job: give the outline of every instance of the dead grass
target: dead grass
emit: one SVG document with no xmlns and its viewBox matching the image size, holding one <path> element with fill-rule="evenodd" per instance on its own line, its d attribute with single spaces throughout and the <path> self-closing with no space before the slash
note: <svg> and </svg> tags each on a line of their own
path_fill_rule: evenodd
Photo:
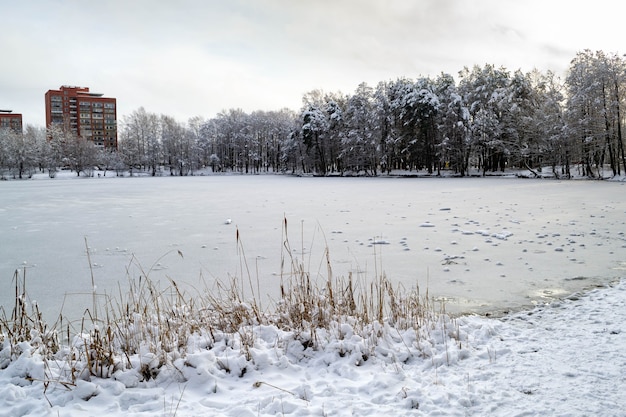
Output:
<svg viewBox="0 0 626 417">
<path fill-rule="evenodd" d="M 162 368 L 187 355 L 189 337 L 202 334 L 206 350 L 212 348 L 216 341 L 237 336 L 241 352 L 250 360 L 250 350 L 255 344 L 255 326 L 274 326 L 281 331 L 288 332 L 306 348 L 319 349 L 329 338 L 340 339 L 344 337 L 342 325 L 348 324 L 354 333 L 368 339 L 374 347 L 386 326 L 399 330 L 414 329 L 418 335 L 436 328 L 440 312 L 426 294 L 421 294 L 418 287 L 410 290 L 393 285 L 383 274 L 370 281 L 350 275 L 334 278 L 328 248 L 323 255 L 326 265 L 326 277 L 313 277 L 301 260 L 295 259 L 287 233 L 288 219 L 284 219 L 283 250 L 281 274 L 280 296 L 266 310 L 261 307 L 260 284 L 250 275 L 242 244 L 237 231 L 237 241 L 242 261 L 242 275 L 226 282 L 218 281 L 213 288 L 187 294 L 172 280 L 162 289 L 150 279 L 150 270 L 144 271 L 136 278 L 128 277 L 127 288 L 120 285 L 117 295 L 96 294 L 94 284 L 93 305 L 86 310 L 78 328 L 59 319 L 52 329 L 45 323 L 36 305 L 29 304 L 26 289 L 26 271 L 15 273 L 15 304 L 9 315 L 0 309 L 0 340 L 5 347 L 0 358 L 0 369 L 5 368 L 23 352 L 26 345 L 46 360 L 46 388 L 52 381 L 70 389 L 78 378 L 111 377 L 115 371 L 136 368 L 145 380 L 154 378 Z M 52 364 L 63 371 L 51 374 Z M 61 336 L 67 343 L 58 343 Z"/>
</svg>

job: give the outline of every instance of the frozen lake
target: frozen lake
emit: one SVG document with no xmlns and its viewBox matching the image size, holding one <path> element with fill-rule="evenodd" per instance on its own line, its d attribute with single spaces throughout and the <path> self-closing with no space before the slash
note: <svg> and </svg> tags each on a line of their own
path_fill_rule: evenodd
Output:
<svg viewBox="0 0 626 417">
<path fill-rule="evenodd" d="M 89 245 L 92 268 L 98 292 L 117 293 L 127 287 L 127 276 L 134 278 L 147 271 L 152 280 L 172 279 L 188 288 L 211 289 L 216 279 L 226 282 L 248 276 L 235 236 L 238 228 L 252 282 L 259 282 L 263 297 L 277 299 L 283 249 L 283 218 L 287 220 L 289 241 L 295 257 L 302 260 L 314 276 L 326 277 L 327 269 L 324 248 L 328 247 L 334 276 L 351 274 L 364 283 L 384 272 L 391 281 L 409 288 L 417 286 L 433 296 L 447 299 L 447 311 L 496 311 L 519 307 L 609 281 L 624 274 L 626 267 L 626 189 L 621 182 L 530 180 L 507 178 L 300 178 L 285 176 L 242 176 L 234 175 L 174 178 L 81 178 L 0 182 L 0 285 L 0 304 L 6 309 L 13 307 L 13 271 L 26 267 L 27 290 L 51 321 L 61 312 L 74 317 L 90 306 L 91 278 L 84 239 Z"/>
</svg>

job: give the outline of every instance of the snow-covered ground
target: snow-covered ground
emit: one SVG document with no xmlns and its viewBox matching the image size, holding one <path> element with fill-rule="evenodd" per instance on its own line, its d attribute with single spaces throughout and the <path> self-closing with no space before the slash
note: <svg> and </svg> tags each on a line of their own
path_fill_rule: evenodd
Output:
<svg viewBox="0 0 626 417">
<path fill-rule="evenodd" d="M 67 292 L 90 293 L 89 266 L 85 266 L 85 236 L 88 240 L 92 271 L 99 288 L 115 288 L 122 276 L 132 254 L 151 267 L 153 277 L 161 273 L 180 282 L 187 274 L 224 277 L 223 272 L 242 272 L 234 230 L 239 229 L 252 268 L 265 290 L 270 291 L 282 245 L 282 217 L 290 221 L 290 238 L 295 254 L 315 274 L 325 246 L 329 248 L 335 275 L 347 272 L 371 277 L 385 271 L 390 279 L 409 288 L 415 284 L 448 301 L 458 311 L 525 309 L 496 319 L 467 314 L 452 320 L 444 318 L 419 334 L 388 327 L 372 329 L 372 337 L 364 337 L 345 324 L 325 336 L 319 349 L 305 348 L 296 335 L 268 326 L 254 328 L 254 347 L 247 358 L 238 343 L 239 335 L 221 338 L 211 347 L 197 334 L 188 341 L 186 358 L 175 359 L 153 379 L 144 382 L 136 369 L 118 370 L 111 379 L 84 378 L 70 389 L 50 378 L 61 364 L 44 360 L 24 342 L 19 358 L 9 363 L 10 348 L 5 342 L 0 357 L 0 416 L 258 416 L 499 415 L 622 416 L 626 407 L 626 307 L 626 280 L 620 280 L 626 265 L 626 199 L 623 183 L 500 179 L 333 179 L 235 176 L 217 178 L 103 179 L 5 182 L 0 197 L 0 228 L 7 243 L 0 246 L 0 268 L 4 289 L 11 289 L 12 270 L 26 266 L 28 289 L 46 310 L 57 311 Z M 12 303 L 11 291 L 3 291 L 0 300 L 6 311 Z M 69 296 L 63 309 L 86 307 Z M 614 285 L 589 291 L 583 289 L 610 282 Z M 134 361 L 150 361 L 149 352 Z M 529 310 L 532 301 L 540 306 Z"/>
<path fill-rule="evenodd" d="M 36 356 L 31 356 L 25 344 L 22 356 L 0 372 L 0 416 L 62 416 L 66 417 L 99 416 L 174 416 L 181 417 L 214 416 L 434 416 L 623 416 L 626 409 L 626 280 L 608 288 L 596 289 L 584 295 L 499 319 L 465 315 L 454 322 L 440 321 L 421 339 L 412 331 L 398 332 L 386 327 L 376 345 L 351 333 L 346 325 L 319 350 L 306 349 L 290 335 L 271 327 L 254 328 L 256 342 L 249 362 L 237 347 L 237 340 L 222 340 L 211 349 L 204 349 L 201 338 L 190 339 L 187 359 L 175 361 L 154 380 L 141 383 L 135 371 L 118 372 L 110 379 L 79 380 L 76 388 L 68 389 L 53 382 L 44 388 L 44 363 Z"/>
</svg>

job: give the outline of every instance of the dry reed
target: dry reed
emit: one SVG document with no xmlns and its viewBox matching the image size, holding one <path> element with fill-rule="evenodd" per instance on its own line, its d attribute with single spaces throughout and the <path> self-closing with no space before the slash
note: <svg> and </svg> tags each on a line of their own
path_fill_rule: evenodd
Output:
<svg viewBox="0 0 626 417">
<path fill-rule="evenodd" d="M 283 222 L 283 252 L 281 256 L 280 294 L 267 311 L 261 308 L 259 282 L 255 285 L 249 273 L 238 231 L 237 242 L 242 263 L 242 274 L 247 273 L 248 292 L 243 289 L 245 281 L 241 276 L 226 282 L 218 281 L 214 287 L 189 295 L 172 280 L 164 290 L 150 279 L 150 270 L 141 272 L 137 278 L 128 277 L 128 288 L 119 287 L 117 296 L 96 294 L 94 281 L 93 306 L 87 310 L 77 329 L 59 319 L 53 329 L 48 328 L 36 305 L 29 306 L 26 290 L 26 271 L 15 273 L 15 304 L 9 316 L 0 309 L 0 341 L 11 348 L 9 354 L 0 355 L 0 369 L 5 368 L 19 356 L 24 342 L 63 372 L 48 375 L 46 384 L 56 382 L 66 387 L 73 386 L 77 378 L 110 377 L 118 370 L 136 368 L 145 380 L 154 378 L 162 368 L 187 355 L 189 337 L 201 334 L 205 342 L 203 347 L 209 349 L 219 340 L 233 339 L 236 334 L 241 352 L 250 360 L 250 350 L 255 344 L 255 326 L 274 326 L 281 331 L 290 332 L 305 348 L 318 349 L 331 338 L 343 339 L 342 324 L 346 323 L 374 347 L 386 326 L 399 330 L 414 329 L 418 335 L 440 326 L 439 313 L 427 294 L 420 294 L 419 288 L 409 290 L 393 285 L 383 273 L 370 282 L 350 274 L 346 277 L 333 277 L 329 249 L 324 252 L 327 272 L 324 278 L 313 277 L 301 260 L 293 257 L 285 218 Z M 62 345 L 58 342 L 62 333 L 69 343 Z"/>
</svg>

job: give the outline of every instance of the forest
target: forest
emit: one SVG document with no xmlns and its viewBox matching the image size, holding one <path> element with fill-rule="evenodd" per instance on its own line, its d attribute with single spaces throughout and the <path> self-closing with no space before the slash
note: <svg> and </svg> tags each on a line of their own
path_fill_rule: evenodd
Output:
<svg viewBox="0 0 626 417">
<path fill-rule="evenodd" d="M 626 96 L 626 60 L 622 55 L 584 50 L 574 56 L 563 81 L 550 71 L 513 72 L 490 64 L 461 69 L 456 80 L 452 75 L 443 73 L 436 77 L 401 78 L 379 82 L 375 88 L 362 82 L 352 94 L 312 91 L 304 95 L 301 110 L 256 111 L 247 113 L 240 109 L 225 110 L 211 118 L 195 117 L 183 123 L 170 116 L 150 113 L 142 107 L 118 120 L 118 150 L 101 149 L 62 126 L 52 126 L 46 129 L 28 125 L 22 134 L 0 129 L 0 178 L 27 178 L 38 172 L 46 172 L 53 178 L 60 169 L 68 169 L 79 175 L 93 175 L 95 168 L 118 173 L 186 176 L 208 171 L 253 174 L 267 172 L 306 175 L 384 175 L 399 172 L 467 176 L 471 172 L 483 174 L 522 169 L 531 177 L 548 174 L 558 178 L 570 178 L 574 175 L 600 179 L 608 172 L 615 176 L 626 174 L 626 159 L 622 129 Z"/>
</svg>

